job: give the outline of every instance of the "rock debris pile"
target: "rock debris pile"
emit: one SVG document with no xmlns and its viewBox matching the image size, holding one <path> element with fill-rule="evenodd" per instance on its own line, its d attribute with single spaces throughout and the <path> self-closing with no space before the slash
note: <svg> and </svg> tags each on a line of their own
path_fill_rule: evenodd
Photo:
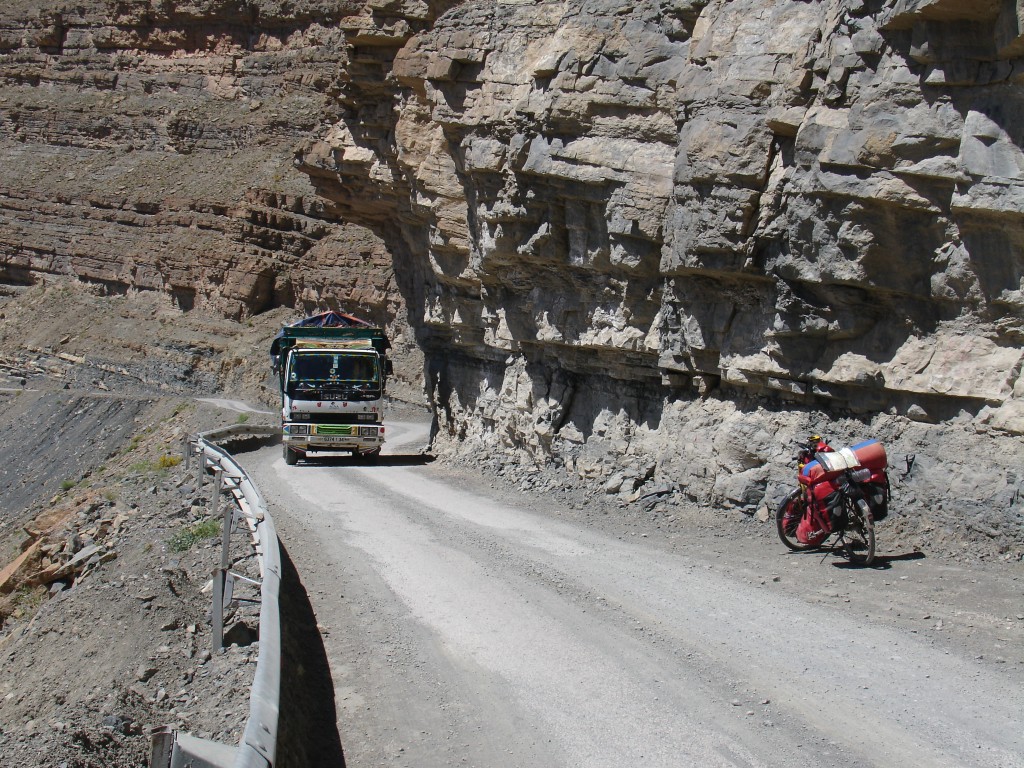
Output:
<svg viewBox="0 0 1024 768">
<path fill-rule="evenodd" d="M 210 485 L 197 490 L 195 474 L 176 466 L 133 473 L 100 492 L 92 491 L 54 500 L 27 528 L 26 550 L 1 585 L 3 626 L 0 630 L 0 750 L 6 766 L 110 766 L 132 768 L 147 763 L 151 728 L 165 725 L 226 744 L 237 745 L 248 711 L 249 692 L 258 651 L 258 600 L 258 588 L 238 582 L 226 616 L 225 652 L 212 654 L 210 630 L 211 574 L 220 557 L 221 542 L 217 523 L 210 513 Z M 258 581 L 259 576 L 246 529 L 232 534 L 232 570 Z"/>
</svg>

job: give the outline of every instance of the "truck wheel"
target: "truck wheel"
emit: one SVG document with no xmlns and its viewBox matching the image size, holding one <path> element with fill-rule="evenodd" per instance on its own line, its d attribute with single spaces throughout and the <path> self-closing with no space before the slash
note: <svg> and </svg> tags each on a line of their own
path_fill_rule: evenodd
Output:
<svg viewBox="0 0 1024 768">
<path fill-rule="evenodd" d="M 286 465 L 294 465 L 297 463 L 299 456 L 298 452 L 285 445 L 283 448 L 283 455 Z"/>
</svg>

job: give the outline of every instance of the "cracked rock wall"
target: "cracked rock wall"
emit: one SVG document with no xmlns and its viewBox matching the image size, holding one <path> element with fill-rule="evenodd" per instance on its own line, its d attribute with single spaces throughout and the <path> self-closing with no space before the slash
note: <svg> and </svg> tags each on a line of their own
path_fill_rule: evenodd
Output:
<svg viewBox="0 0 1024 768">
<path fill-rule="evenodd" d="M 896 453 L 916 456 L 904 501 L 954 527 L 956 514 L 994 521 L 996 535 L 1020 541 L 1020 436 L 1024 431 L 1022 360 L 1022 279 L 1024 14 L 1014 2 L 916 1 L 663 0 L 622 5 L 599 0 L 557 2 L 470 2 L 447 9 L 412 3 L 371 3 L 360 28 L 346 30 L 353 64 L 337 97 L 341 117 L 300 151 L 297 163 L 344 218 L 372 227 L 391 248 L 427 360 L 427 388 L 438 412 L 438 444 L 467 452 L 500 452 L 526 463 L 554 463 L 580 479 L 628 478 L 627 492 L 666 483 L 696 500 L 755 510 L 778 497 L 795 439 L 826 429 L 837 442 L 877 435 Z M 992 474 L 981 481 L 958 457 L 983 454 Z M 959 512 L 943 515 L 942 500 Z"/>
</svg>

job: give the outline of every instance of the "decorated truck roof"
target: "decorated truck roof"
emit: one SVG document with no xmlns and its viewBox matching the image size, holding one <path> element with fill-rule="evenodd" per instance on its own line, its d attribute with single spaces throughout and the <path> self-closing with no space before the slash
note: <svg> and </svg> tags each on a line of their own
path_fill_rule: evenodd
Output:
<svg viewBox="0 0 1024 768">
<path fill-rule="evenodd" d="M 284 355 L 300 340 L 315 340 L 326 343 L 337 341 L 341 343 L 359 340 L 367 340 L 380 355 L 384 356 L 391 345 L 383 329 L 357 317 L 343 312 L 329 311 L 310 316 L 282 327 L 272 342 L 270 353 L 273 366 L 275 370 L 279 369 Z"/>
</svg>

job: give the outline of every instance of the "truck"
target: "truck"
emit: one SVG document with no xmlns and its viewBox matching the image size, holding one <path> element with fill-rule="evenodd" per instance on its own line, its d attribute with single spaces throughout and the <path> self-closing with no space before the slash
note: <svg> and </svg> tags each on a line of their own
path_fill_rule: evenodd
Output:
<svg viewBox="0 0 1024 768">
<path fill-rule="evenodd" d="M 328 311 L 283 326 L 271 344 L 271 365 L 280 382 L 283 456 L 286 464 L 293 465 L 310 453 L 322 451 L 349 452 L 356 458 L 372 461 L 378 457 L 385 441 L 384 410 L 387 378 L 394 371 L 387 355 L 390 344 L 383 329 L 344 312 Z"/>
</svg>

